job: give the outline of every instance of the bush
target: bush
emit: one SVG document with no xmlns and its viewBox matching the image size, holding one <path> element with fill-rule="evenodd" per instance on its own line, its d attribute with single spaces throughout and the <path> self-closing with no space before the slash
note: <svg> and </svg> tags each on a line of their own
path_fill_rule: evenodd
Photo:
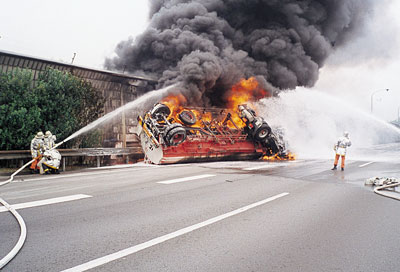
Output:
<svg viewBox="0 0 400 272">
<path fill-rule="evenodd" d="M 50 130 L 53 134 L 57 135 L 58 140 L 65 139 L 74 132 L 98 118 L 103 113 L 104 99 L 98 91 L 96 91 L 90 83 L 74 76 L 69 73 L 65 73 L 54 69 L 48 69 L 40 74 L 38 80 L 34 83 L 32 79 L 32 72 L 28 70 L 17 70 L 13 72 L 0 74 L 0 149 L 4 150 L 23 149 L 29 149 L 31 140 L 39 130 L 44 132 Z M 69 147 L 73 144 L 69 142 Z M 97 145 L 99 143 L 91 143 Z"/>
</svg>

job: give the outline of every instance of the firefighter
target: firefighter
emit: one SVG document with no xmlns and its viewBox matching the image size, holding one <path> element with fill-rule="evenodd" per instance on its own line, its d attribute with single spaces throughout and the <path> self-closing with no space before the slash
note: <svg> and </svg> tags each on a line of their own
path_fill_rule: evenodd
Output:
<svg viewBox="0 0 400 272">
<path fill-rule="evenodd" d="M 51 133 L 50 131 L 46 131 L 45 135 L 44 136 L 44 149 L 47 150 L 54 148 L 55 144 L 56 136 Z"/>
<path fill-rule="evenodd" d="M 59 174 L 59 169 L 61 158 L 60 152 L 55 149 L 48 149 L 43 153 L 43 157 L 39 163 L 37 164 L 40 168 L 40 174 L 49 174 L 53 173 L 55 174 Z"/>
<path fill-rule="evenodd" d="M 31 171 L 31 173 L 37 173 L 39 169 L 38 164 L 42 157 L 42 156 L 44 149 L 44 136 L 43 132 L 39 131 L 32 140 L 30 148 L 32 157 L 34 160 L 31 165 L 30 167 Z"/>
<path fill-rule="evenodd" d="M 335 156 L 334 167 L 330 170 L 336 170 L 338 165 L 339 157 L 341 157 L 341 171 L 344 171 L 345 163 L 345 159 L 347 148 L 348 147 L 350 147 L 352 143 L 351 142 L 349 138 L 349 134 L 346 130 L 343 134 L 343 136 L 339 138 L 337 142 L 334 146 Z"/>
</svg>

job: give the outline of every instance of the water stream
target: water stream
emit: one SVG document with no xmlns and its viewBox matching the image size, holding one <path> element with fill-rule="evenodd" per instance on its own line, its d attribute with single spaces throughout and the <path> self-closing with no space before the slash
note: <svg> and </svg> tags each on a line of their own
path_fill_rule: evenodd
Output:
<svg viewBox="0 0 400 272">
<path fill-rule="evenodd" d="M 321 92 L 304 89 L 297 89 L 299 90 L 281 93 L 278 98 L 261 100 L 259 104 L 260 113 L 267 121 L 272 126 L 282 127 L 286 134 L 286 138 L 292 151 L 300 158 L 321 159 L 332 159 L 333 153 L 333 146 L 337 139 L 342 135 L 344 131 L 348 131 L 353 144 L 348 151 L 348 157 L 352 159 L 369 160 L 393 160 L 393 156 L 376 151 L 375 145 L 388 144 L 400 141 L 400 129 L 361 110 L 352 105 L 333 96 Z"/>
<path fill-rule="evenodd" d="M 172 85 L 167 87 L 149 92 L 130 102 L 118 108 L 113 111 L 108 113 L 72 134 L 63 141 L 58 143 L 56 147 L 71 140 L 72 139 L 93 129 L 107 121 L 117 116 L 126 110 L 133 110 L 140 111 L 145 109 L 158 102 L 168 94 L 176 85 Z"/>
</svg>

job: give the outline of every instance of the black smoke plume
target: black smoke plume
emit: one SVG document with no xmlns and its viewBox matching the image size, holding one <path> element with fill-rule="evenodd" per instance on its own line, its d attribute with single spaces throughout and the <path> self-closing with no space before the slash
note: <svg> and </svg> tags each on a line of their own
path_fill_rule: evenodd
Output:
<svg viewBox="0 0 400 272">
<path fill-rule="evenodd" d="M 188 0 L 151 0 L 150 23 L 146 31 L 134 40 L 130 39 L 119 44 L 115 51 L 117 56 L 104 62 L 107 69 L 124 70 L 138 74 L 150 75 L 159 79 L 160 87 L 178 83 L 179 89 L 192 104 L 198 104 L 220 106 L 224 105 L 224 96 L 231 86 L 241 79 L 256 76 L 259 82 L 268 90 L 292 89 L 298 86 L 312 87 L 318 79 L 318 72 L 331 52 L 342 45 L 352 37 L 368 15 L 372 7 L 373 0 Z"/>
</svg>

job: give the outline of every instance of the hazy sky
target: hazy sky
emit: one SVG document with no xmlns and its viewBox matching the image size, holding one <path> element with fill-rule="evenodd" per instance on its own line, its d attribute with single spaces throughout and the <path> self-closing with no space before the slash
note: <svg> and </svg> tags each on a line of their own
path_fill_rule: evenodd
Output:
<svg viewBox="0 0 400 272">
<path fill-rule="evenodd" d="M 146 0 L 116 0 L 112 1 L 98 0 L 87 0 L 83 1 L 73 0 L 66 1 L 54 0 L 2 0 L 0 23 L 0 49 L 57 61 L 70 63 L 74 53 L 77 53 L 73 64 L 102 69 L 104 58 L 113 55 L 113 51 L 118 42 L 131 36 L 135 37 L 145 29 L 148 21 L 148 5 Z M 370 111 L 371 99 L 371 93 L 389 87 L 389 92 L 384 91 L 378 92 L 373 96 L 374 110 L 374 115 L 387 120 L 397 119 L 400 105 L 400 0 L 380 0 L 385 7 L 375 11 L 367 21 L 366 27 L 361 35 L 346 47 L 339 50 L 329 59 L 325 67 L 321 69 L 320 78 L 314 89 L 334 95 L 366 111 Z"/>
</svg>

